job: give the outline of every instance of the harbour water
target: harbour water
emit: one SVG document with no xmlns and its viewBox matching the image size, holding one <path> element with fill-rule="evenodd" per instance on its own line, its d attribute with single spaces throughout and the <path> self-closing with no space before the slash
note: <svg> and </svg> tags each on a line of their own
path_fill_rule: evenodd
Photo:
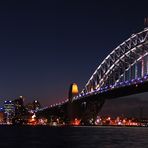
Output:
<svg viewBox="0 0 148 148">
<path fill-rule="evenodd" d="M 12 126 L 0 126 L 0 148 L 6 148 L 10 147 L 19 148 L 148 148 L 148 127 L 100 127 L 59 127 L 37 126 L 22 126 L 18 127 Z"/>
</svg>

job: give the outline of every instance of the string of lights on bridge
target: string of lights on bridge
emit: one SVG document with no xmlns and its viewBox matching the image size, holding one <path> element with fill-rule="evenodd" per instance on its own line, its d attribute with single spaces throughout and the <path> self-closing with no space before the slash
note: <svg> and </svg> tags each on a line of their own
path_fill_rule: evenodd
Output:
<svg viewBox="0 0 148 148">
<path fill-rule="evenodd" d="M 85 87 L 86 88 L 91 82 L 94 78 L 95 83 L 96 81 L 95 76 L 98 72 L 99 75 L 99 70 L 102 68 L 105 63 L 109 63 L 106 61 L 110 59 L 114 61 L 112 65 L 109 66 L 107 70 L 106 69 L 103 75 L 99 80 L 99 82 L 96 86 L 96 82 L 94 87 L 92 89 L 80 92 L 78 95 L 73 97 L 73 101 L 81 99 L 85 97 L 90 97 L 88 96 L 100 94 L 111 90 L 132 85 L 138 86 L 138 84 L 148 81 L 148 69 L 147 69 L 145 74 L 142 70 L 140 77 L 135 73 L 135 77 L 133 78 L 131 77 L 130 79 L 126 80 L 125 79 L 121 81 L 120 79 L 123 75 L 122 73 L 119 78 L 112 84 L 103 85 L 105 80 L 106 75 L 109 75 L 109 72 L 120 62 L 118 61 L 123 61 L 125 57 L 129 56 L 130 53 L 135 53 L 138 51 L 136 50 L 144 47 L 142 46 L 146 46 L 147 48 L 148 40 L 148 28 L 145 28 L 144 30 L 136 34 L 132 34 L 132 36 L 128 39 L 122 43 L 109 54 L 103 61 L 96 70 L 88 81 Z M 138 56 L 133 63 L 130 63 L 130 66 L 124 71 L 126 72 L 135 64 L 139 61 L 141 60 L 148 55 L 148 51 L 144 49 L 146 52 L 142 54 L 142 53 L 137 54 Z M 53 104 L 48 107 L 42 108 L 41 110 L 47 109 L 48 108 L 52 108 L 63 105 L 69 101 L 69 99 L 65 99 L 67 100 L 61 101 L 58 103 Z M 111 57 L 115 53 L 118 58 L 113 60 Z M 122 54 L 118 55 L 118 50 L 122 50 Z M 123 52 L 122 49 L 126 50 L 128 50 Z M 127 49 L 124 48 L 126 47 Z M 146 45 L 143 45 L 144 44 Z"/>
<path fill-rule="evenodd" d="M 82 93 L 84 94 L 80 94 L 74 97 L 73 100 L 73 101 L 76 100 L 83 99 L 81 98 L 87 97 L 89 96 L 103 93 L 113 89 L 124 87 L 132 85 L 135 85 L 135 87 L 139 86 L 137 85 L 146 81 L 148 81 L 148 75 L 146 75 L 142 78 L 140 78 L 124 81 L 126 82 L 118 82 L 113 85 L 111 85 L 101 88 L 98 90 L 94 90 L 90 92 L 85 93 L 87 94 Z M 39 110 L 45 110 L 43 109 L 51 108 L 55 107 L 60 106 L 68 102 L 69 100 L 67 99 L 61 102 L 57 103 L 56 103 L 52 105 L 48 106 L 50 107 L 45 107 Z"/>
</svg>

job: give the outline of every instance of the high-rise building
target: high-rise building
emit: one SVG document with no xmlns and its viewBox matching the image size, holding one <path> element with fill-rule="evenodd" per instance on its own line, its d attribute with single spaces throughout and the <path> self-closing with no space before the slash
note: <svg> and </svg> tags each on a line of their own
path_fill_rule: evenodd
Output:
<svg viewBox="0 0 148 148">
<path fill-rule="evenodd" d="M 11 123 L 12 121 L 13 116 L 14 117 L 15 110 L 13 102 L 10 100 L 6 100 L 4 103 L 4 105 L 3 110 L 4 108 L 5 122 L 7 123 Z"/>
<path fill-rule="evenodd" d="M 41 105 L 38 100 L 34 100 L 33 103 L 33 110 L 37 110 L 40 109 Z"/>
<path fill-rule="evenodd" d="M 25 121 L 27 118 L 28 112 L 24 105 L 24 99 L 21 95 L 18 99 L 16 99 L 13 101 L 15 109 L 15 115 L 13 119 L 13 123 L 21 123 L 25 122 Z"/>
<path fill-rule="evenodd" d="M 32 103 L 28 103 L 26 106 L 26 108 L 29 112 L 33 112 L 36 111 L 41 108 L 41 105 L 38 100 L 34 100 Z"/>
<path fill-rule="evenodd" d="M 29 104 L 25 105 L 25 107 L 28 111 L 29 112 L 33 112 L 33 107 L 34 109 L 33 104 L 34 103 L 27 103 Z"/>
</svg>

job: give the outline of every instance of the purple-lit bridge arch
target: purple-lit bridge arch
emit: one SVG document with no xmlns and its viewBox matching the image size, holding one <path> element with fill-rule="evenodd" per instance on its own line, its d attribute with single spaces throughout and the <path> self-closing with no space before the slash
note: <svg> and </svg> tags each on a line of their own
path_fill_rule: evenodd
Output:
<svg viewBox="0 0 148 148">
<path fill-rule="evenodd" d="M 148 91 L 148 34 L 148 28 L 146 28 L 139 33 L 133 34 L 125 41 L 118 46 L 105 58 L 92 75 L 88 81 L 84 88 L 77 96 L 73 97 L 71 102 L 76 109 L 77 110 L 73 109 L 73 118 L 81 118 L 85 117 L 87 113 L 92 114 L 88 117 L 94 116 L 102 107 L 105 99 L 120 97 L 126 95 Z M 61 116 L 61 113 L 65 118 L 69 116 L 68 115 L 69 110 L 67 109 L 70 104 L 67 98 L 65 101 L 50 105 L 49 107 L 40 110 L 41 112 L 45 110 L 51 115 Z M 95 105 L 96 108 L 94 112 Z"/>
<path fill-rule="evenodd" d="M 121 44 L 110 53 L 103 61 L 98 67 L 88 81 L 81 93 L 73 99 L 77 99 L 87 95 L 91 95 L 112 89 L 121 87 L 137 83 L 142 83 L 147 80 L 148 72 L 148 28 L 145 28 L 144 30 L 136 34 L 132 34 L 132 36 Z"/>
</svg>

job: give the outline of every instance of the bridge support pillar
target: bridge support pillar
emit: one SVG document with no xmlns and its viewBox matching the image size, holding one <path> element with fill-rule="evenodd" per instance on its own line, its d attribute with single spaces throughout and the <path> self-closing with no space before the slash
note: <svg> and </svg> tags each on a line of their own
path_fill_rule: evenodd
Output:
<svg viewBox="0 0 148 148">
<path fill-rule="evenodd" d="M 85 106 L 82 108 L 81 123 L 83 125 L 89 125 L 94 124 L 98 114 L 100 111 L 105 102 L 105 99 L 101 98 L 98 98 L 94 100 L 89 99 L 91 100 L 87 102 L 86 102 Z"/>
</svg>

